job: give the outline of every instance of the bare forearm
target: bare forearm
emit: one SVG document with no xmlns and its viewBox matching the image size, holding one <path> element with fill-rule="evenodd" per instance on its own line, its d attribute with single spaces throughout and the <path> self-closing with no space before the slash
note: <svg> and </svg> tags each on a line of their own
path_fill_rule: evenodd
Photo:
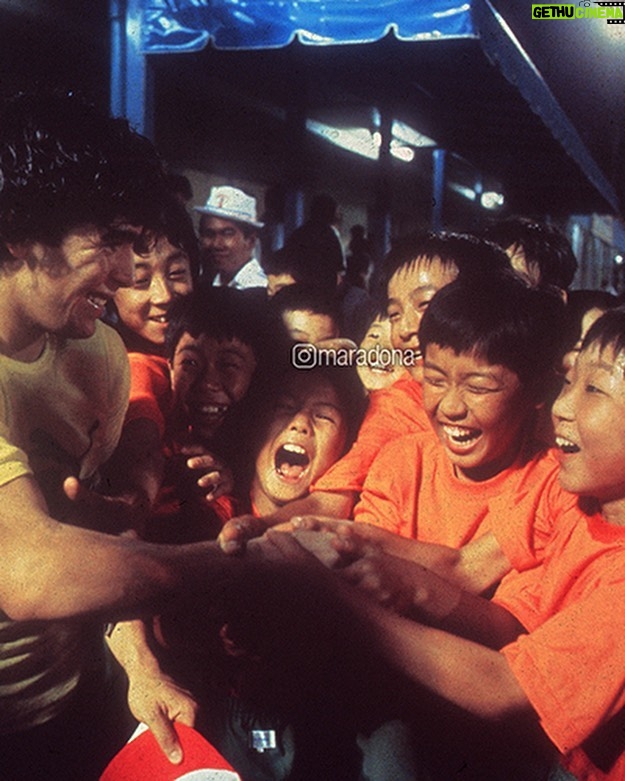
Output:
<svg viewBox="0 0 625 781">
<path fill-rule="evenodd" d="M 393 614 L 369 603 L 364 609 L 368 619 L 374 623 L 378 631 L 382 652 L 389 662 L 410 679 L 424 686 L 449 701 L 480 717 L 491 719 L 500 719 L 517 712 L 529 712 L 531 707 L 523 691 L 512 674 L 503 655 L 486 647 L 437 629 L 421 625 Z"/>
<path fill-rule="evenodd" d="M 185 547 L 150 545 L 130 538 L 110 536 L 60 523 L 48 517 L 42 498 L 31 478 L 20 478 L 0 488 L 0 548 L 3 552 L 3 570 L 0 580 L 0 607 L 11 617 L 17 619 L 58 619 L 88 614 L 108 620 L 137 616 L 150 611 L 156 612 L 179 593 L 205 588 L 237 564 L 222 554 L 214 542 Z"/>
<path fill-rule="evenodd" d="M 501 550 L 493 534 L 488 533 L 458 549 L 443 545 L 435 544 L 407 538 L 387 532 L 369 524 L 358 524 L 357 528 L 359 533 L 380 545 L 385 552 L 397 557 L 411 561 L 424 567 L 466 591 L 475 594 L 479 594 L 498 581 L 511 569 L 510 563 Z"/>
<path fill-rule="evenodd" d="M 414 590 L 414 598 L 410 616 L 443 630 L 493 649 L 499 649 L 525 632 L 524 628 L 511 613 L 493 602 L 463 590 L 451 582 L 426 570 L 421 572 Z"/>
<path fill-rule="evenodd" d="M 118 622 L 114 625 L 110 634 L 107 638 L 107 643 L 111 651 L 119 663 L 129 676 L 137 669 L 155 672 L 160 671 L 160 667 L 150 647 L 147 627 L 144 621 L 140 619 Z"/>
</svg>

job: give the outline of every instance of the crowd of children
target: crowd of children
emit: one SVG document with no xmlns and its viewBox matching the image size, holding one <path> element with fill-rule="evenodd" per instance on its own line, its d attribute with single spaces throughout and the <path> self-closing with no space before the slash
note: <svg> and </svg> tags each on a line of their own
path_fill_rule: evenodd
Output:
<svg viewBox="0 0 625 781">
<path fill-rule="evenodd" d="M 570 290 L 576 259 L 558 230 L 527 220 L 506 220 L 481 237 L 456 232 L 399 237 L 375 274 L 380 288 L 364 293 L 369 275 L 363 264 L 346 288 L 340 278 L 341 253 L 332 219 L 312 221 L 265 262 L 268 285 L 245 290 L 245 280 L 264 278 L 253 246 L 260 228 L 252 197 L 224 186 L 200 208 L 204 255 L 200 255 L 191 217 L 170 193 L 156 154 L 143 138 L 63 97 L 49 104 L 8 103 L 0 121 L 0 236 L 2 240 L 0 363 L 3 402 L 0 444 L 0 532 L 7 561 L 0 582 L 0 772 L 9 780 L 54 778 L 71 745 L 80 755 L 69 781 L 94 781 L 136 721 L 145 721 L 173 765 L 182 759 L 175 723 L 197 727 L 246 781 L 450 781 L 616 781 L 625 778 L 625 665 L 620 595 L 625 579 L 625 383 L 625 307 L 608 293 Z M 113 692 L 100 643 L 105 638 L 127 685 L 127 703 Z M 84 734 L 101 715 L 99 754 L 87 763 Z M 326 363 L 297 363 L 295 346 Z M 51 213 L 39 210 L 41 188 L 50 194 Z M 23 167 L 29 159 L 48 160 L 48 170 Z M 102 691 L 110 692 L 108 714 L 97 704 Z M 49 161 L 49 138 L 60 155 Z M 37 750 L 19 760 L 30 740 Z"/>
<path fill-rule="evenodd" d="M 583 491 L 560 476 L 581 446 L 578 436 L 565 434 L 558 414 L 587 352 L 614 378 L 621 346 L 616 333 L 585 338 L 594 321 L 619 304 L 615 297 L 592 291 L 568 292 L 576 262 L 560 232 L 527 220 L 511 220 L 490 229 L 487 240 L 464 234 L 412 235 L 396 241 L 378 273 L 381 288 L 367 309 L 369 323 L 351 366 L 302 369 L 288 365 L 293 342 L 343 347 L 339 299 L 327 280 L 315 285 L 312 253 L 291 244 L 268 260 L 269 298 L 196 283 L 196 291 L 161 310 L 168 321 L 166 345 L 130 355 L 133 382 L 126 426 L 151 419 L 159 465 L 151 479 L 160 484 L 143 532 L 149 540 L 179 544 L 217 537 L 227 553 L 266 549 L 286 567 L 274 579 L 261 571 L 251 613 L 233 596 L 202 620 L 195 605 L 180 613 L 159 616 L 155 659 L 188 687 L 201 710 L 222 715 L 204 728 L 246 778 L 453 778 L 498 779 L 619 778 L 620 757 L 611 728 L 612 770 L 583 747 L 619 718 L 621 676 L 601 642 L 592 650 L 589 599 L 600 569 L 593 563 L 591 581 L 573 597 L 573 576 L 585 580 L 591 554 L 586 540 L 606 512 L 591 474 Z M 302 608 L 288 566 L 294 562 L 308 572 L 304 594 L 318 578 L 315 613 L 332 592 L 329 622 L 338 603 L 349 610 L 366 656 L 379 656 L 370 691 L 359 706 L 347 665 L 360 670 L 353 641 L 329 643 L 341 673 L 319 730 L 319 691 L 328 699 L 327 684 L 302 656 L 327 654 L 316 617 L 299 615 Z M 278 733 L 277 747 L 259 757 L 245 744 L 253 723 Z M 226 658 L 236 659 L 237 680 L 216 691 L 199 669 L 222 670 Z M 122 302 L 134 291 L 120 290 L 115 299 L 120 324 L 133 329 Z M 583 653 L 600 667 L 600 681 L 589 683 Z M 571 697 L 596 709 L 580 718 L 557 713 L 579 709 Z M 579 552 L 562 553 L 571 530 L 580 535 Z M 610 559 L 619 548 L 617 530 L 606 534 Z M 306 699 L 283 694 L 286 683 L 309 692 Z M 555 435 L 548 411 L 564 384 L 555 408 Z M 602 697 L 583 692 L 606 685 L 609 693 Z M 289 664 L 279 646 L 288 632 Z M 591 515 L 580 497 L 599 501 Z M 569 628 L 570 638 L 564 645 L 558 626 Z M 397 685 L 397 676 L 411 693 L 410 702 Z M 311 699 L 309 685 L 314 678 L 318 696 Z"/>
</svg>

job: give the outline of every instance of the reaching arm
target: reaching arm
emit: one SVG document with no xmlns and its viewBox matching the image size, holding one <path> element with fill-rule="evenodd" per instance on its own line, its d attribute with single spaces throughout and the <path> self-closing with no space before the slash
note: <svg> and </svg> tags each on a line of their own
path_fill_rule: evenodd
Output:
<svg viewBox="0 0 625 781">
<path fill-rule="evenodd" d="M 369 594 L 380 604 L 416 620 L 479 643 L 490 648 L 498 649 L 511 642 L 525 631 L 523 626 L 506 610 L 491 601 L 465 591 L 457 585 L 414 562 L 392 556 L 376 548 L 339 572 L 347 580 Z"/>
<path fill-rule="evenodd" d="M 503 655 L 482 645 L 431 627 L 424 626 L 369 604 L 364 608 L 368 618 L 378 630 L 377 636 L 381 638 L 382 652 L 389 661 L 404 674 L 449 701 L 482 718 L 499 720 L 517 713 L 531 713 L 532 709 L 528 699 L 513 675 Z"/>
<path fill-rule="evenodd" d="M 109 619 L 135 617 L 146 611 L 158 612 L 176 592 L 210 590 L 210 585 L 230 571 L 236 563 L 224 556 L 214 543 L 204 543 L 192 546 L 166 546 L 152 545 L 129 538 L 111 536 L 57 522 L 48 515 L 45 502 L 33 478 L 24 475 L 0 487 L 0 548 L 3 553 L 3 566 L 0 575 L 0 606 L 10 617 L 18 620 L 63 618 L 89 614 Z"/>
<path fill-rule="evenodd" d="M 364 621 L 377 645 L 377 651 L 405 676 L 471 713 L 483 718 L 497 720 L 516 714 L 532 714 L 530 703 L 511 671 L 503 655 L 483 645 L 432 627 L 422 625 L 384 609 L 340 580 L 318 563 L 318 576 L 330 589 Z M 273 545 L 284 558 L 293 561 L 300 560 L 303 567 L 308 560 L 310 567 L 310 557 L 298 543 L 294 535 L 270 531 L 264 545 Z"/>
<path fill-rule="evenodd" d="M 494 535 L 490 532 L 458 549 L 407 538 L 368 523 L 316 516 L 293 517 L 292 524 L 295 529 L 333 531 L 335 536 L 331 544 L 347 561 L 359 558 L 371 552 L 372 545 L 392 556 L 412 562 L 428 569 L 462 589 L 471 593 L 479 594 L 498 581 L 511 569 L 511 564 L 503 553 Z"/>
<path fill-rule="evenodd" d="M 176 764 L 182 761 L 182 749 L 172 724 L 177 721 L 194 727 L 198 706 L 192 695 L 163 673 L 157 660 L 150 647 L 148 640 L 148 629 L 142 620 L 116 623 L 107 639 L 110 649 L 128 676 L 128 704 L 133 715 L 141 722 L 147 724 L 164 752 L 172 763 Z"/>
<path fill-rule="evenodd" d="M 247 541 L 263 534 L 267 529 L 279 524 L 287 522 L 294 516 L 306 515 L 329 516 L 333 518 L 340 518 L 349 515 L 354 503 L 354 495 L 350 492 L 333 492 L 315 491 L 304 498 L 291 502 L 276 510 L 272 515 L 259 518 L 249 515 L 241 516 L 228 521 L 224 526 L 219 536 L 218 541 L 222 549 L 228 553 L 238 553 L 243 550 Z"/>
</svg>

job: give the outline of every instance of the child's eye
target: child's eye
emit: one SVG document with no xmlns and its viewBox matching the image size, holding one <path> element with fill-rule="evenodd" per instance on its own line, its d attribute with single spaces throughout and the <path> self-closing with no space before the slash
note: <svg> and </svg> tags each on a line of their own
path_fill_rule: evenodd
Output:
<svg viewBox="0 0 625 781">
<path fill-rule="evenodd" d="M 468 388 L 469 392 L 480 395 L 485 394 L 496 392 L 498 390 L 495 388 L 479 386 L 472 386 L 471 384 Z"/>
<path fill-rule="evenodd" d="M 183 358 L 180 362 L 180 366 L 187 368 L 196 368 L 198 367 L 198 363 L 195 359 L 189 358 Z"/>
<path fill-rule="evenodd" d="M 586 392 L 591 393 L 601 394 L 603 391 L 596 386 L 590 383 L 586 385 Z"/>
<path fill-rule="evenodd" d="M 423 379 L 429 385 L 436 388 L 442 388 L 445 383 L 444 379 L 440 377 L 426 374 Z"/>
<path fill-rule="evenodd" d="M 136 289 L 148 289 L 150 285 L 150 279 L 147 277 L 136 277 L 133 286 Z"/>
<path fill-rule="evenodd" d="M 400 312 L 396 310 L 389 310 L 388 313 L 389 320 L 392 321 L 397 320 L 400 316 Z"/>
<path fill-rule="evenodd" d="M 220 368 L 223 370 L 236 371 L 242 368 L 242 364 L 235 361 L 225 361 L 220 364 Z"/>
<path fill-rule="evenodd" d="M 175 281 L 184 280 L 187 276 L 187 271 L 183 267 L 179 269 L 175 269 L 169 271 L 167 276 L 169 280 Z"/>
</svg>

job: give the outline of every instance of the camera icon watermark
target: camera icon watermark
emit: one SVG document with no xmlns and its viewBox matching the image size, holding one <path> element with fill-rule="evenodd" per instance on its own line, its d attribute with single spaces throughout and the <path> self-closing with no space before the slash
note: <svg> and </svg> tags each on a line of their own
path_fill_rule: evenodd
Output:
<svg viewBox="0 0 625 781">
<path fill-rule="evenodd" d="M 296 369 L 310 370 L 319 366 L 352 367 L 368 366 L 374 369 L 387 369 L 398 366 L 409 368 L 418 365 L 422 357 L 420 351 L 412 349 L 401 350 L 396 348 L 387 348 L 376 346 L 369 349 L 365 349 L 357 347 L 349 348 L 342 348 L 320 347 L 316 345 L 307 343 L 298 343 L 292 346 L 291 355 L 291 363 Z"/>
</svg>

